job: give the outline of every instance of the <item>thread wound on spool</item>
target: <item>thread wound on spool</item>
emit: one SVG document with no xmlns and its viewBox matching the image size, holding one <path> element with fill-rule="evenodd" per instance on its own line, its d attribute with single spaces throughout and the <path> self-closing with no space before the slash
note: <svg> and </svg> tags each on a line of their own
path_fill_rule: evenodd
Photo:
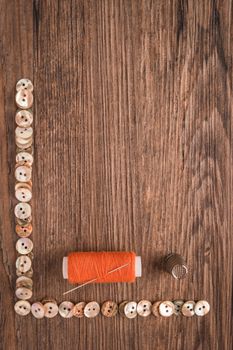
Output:
<svg viewBox="0 0 233 350">
<path fill-rule="evenodd" d="M 73 252 L 68 255 L 68 278 L 69 282 L 74 284 L 79 283 L 84 283 L 91 280 L 96 279 L 96 283 L 128 282 L 135 282 L 135 260 L 136 256 L 134 252 Z M 127 265 L 120 269 L 109 274 L 109 272 L 123 265 Z"/>
</svg>

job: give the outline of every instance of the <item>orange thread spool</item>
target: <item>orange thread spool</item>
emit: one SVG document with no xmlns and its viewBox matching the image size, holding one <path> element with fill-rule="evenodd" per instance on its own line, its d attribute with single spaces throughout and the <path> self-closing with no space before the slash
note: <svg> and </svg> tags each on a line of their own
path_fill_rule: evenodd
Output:
<svg viewBox="0 0 233 350">
<path fill-rule="evenodd" d="M 129 282 L 134 282 L 136 277 L 141 275 L 139 271 L 139 275 L 136 270 L 138 263 L 136 263 L 138 258 L 134 252 L 73 252 L 68 255 L 67 266 L 67 276 L 70 283 L 84 283 L 96 279 L 95 283 Z M 111 273 L 109 272 L 116 269 L 122 266 L 125 266 Z M 63 274 L 64 276 L 64 269 Z"/>
</svg>

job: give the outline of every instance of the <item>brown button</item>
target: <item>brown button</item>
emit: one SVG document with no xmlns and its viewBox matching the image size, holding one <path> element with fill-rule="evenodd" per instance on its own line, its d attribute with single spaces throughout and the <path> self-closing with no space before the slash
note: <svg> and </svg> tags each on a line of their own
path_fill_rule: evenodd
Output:
<svg viewBox="0 0 233 350">
<path fill-rule="evenodd" d="M 25 219 L 20 219 L 16 217 L 16 222 L 17 224 L 23 226 L 27 226 L 30 222 L 31 224 L 32 218 L 32 216 L 29 217 Z"/>
<path fill-rule="evenodd" d="M 26 182 L 17 182 L 15 185 L 15 191 L 16 191 L 21 188 L 26 188 L 30 190 L 31 192 L 32 190 L 32 182 L 30 181 Z"/>
<path fill-rule="evenodd" d="M 101 309 L 102 314 L 107 317 L 112 317 L 116 315 L 118 311 L 118 307 L 117 303 L 116 303 L 113 301 L 107 301 L 103 303 Z"/>
<path fill-rule="evenodd" d="M 137 315 L 137 303 L 133 301 L 129 302 L 125 305 L 124 310 L 125 316 L 130 319 L 135 318 Z"/>
<path fill-rule="evenodd" d="M 36 302 L 31 305 L 31 312 L 34 317 L 38 319 L 40 319 L 44 318 L 45 314 L 45 312 L 43 304 L 39 302 Z"/>
<path fill-rule="evenodd" d="M 24 300 L 20 300 L 18 301 L 17 301 L 14 307 L 16 313 L 21 316 L 25 316 L 29 314 L 31 310 L 31 306 L 29 302 Z"/>
<path fill-rule="evenodd" d="M 28 254 L 32 251 L 33 247 L 33 242 L 28 238 L 20 238 L 16 243 L 16 249 L 19 253 L 23 255 L 24 254 Z"/>
<path fill-rule="evenodd" d="M 204 300 L 202 300 L 198 301 L 195 305 L 195 309 L 194 310 L 196 315 L 199 316 L 205 316 L 210 310 L 210 306 L 208 302 Z"/>
<path fill-rule="evenodd" d="M 32 262 L 31 264 L 31 259 L 27 256 L 22 255 L 24 256 L 19 256 L 16 261 L 16 266 L 17 270 L 24 273 L 30 270 L 31 266 Z"/>
<path fill-rule="evenodd" d="M 15 207 L 15 216 L 18 218 L 23 220 L 26 219 L 31 216 L 31 208 L 30 204 L 26 203 L 23 203 L 22 202 L 18 203 Z"/>
<path fill-rule="evenodd" d="M 184 316 L 189 317 L 193 316 L 195 313 L 194 309 L 195 307 L 195 302 L 193 301 L 186 301 L 183 305 L 181 311 Z"/>
<path fill-rule="evenodd" d="M 120 303 L 118 307 L 119 314 L 122 316 L 125 316 L 124 309 L 125 305 L 129 302 L 128 301 L 124 301 Z"/>
<path fill-rule="evenodd" d="M 49 301 L 45 303 L 44 306 L 45 313 L 45 317 L 50 318 L 51 318 L 55 317 L 58 313 L 58 306 L 56 302 Z"/>
<path fill-rule="evenodd" d="M 84 315 L 84 310 L 86 303 L 84 302 L 80 302 L 76 304 L 73 309 L 73 315 L 78 318 L 82 318 Z"/>
<path fill-rule="evenodd" d="M 161 316 L 165 317 L 169 317 L 173 315 L 174 313 L 175 308 L 173 303 L 170 301 L 164 301 L 160 303 L 159 308 L 159 312 Z"/>
<path fill-rule="evenodd" d="M 16 156 L 16 163 L 25 162 L 30 166 L 33 164 L 33 157 L 30 153 L 22 151 L 23 152 L 18 153 Z"/>
<path fill-rule="evenodd" d="M 153 303 L 152 308 L 152 313 L 155 317 L 159 317 L 160 316 L 159 309 L 159 305 L 163 302 L 161 301 L 157 301 Z"/>
<path fill-rule="evenodd" d="M 19 277 L 23 276 L 31 278 L 33 275 L 33 270 L 31 267 L 28 271 L 24 272 L 25 271 L 21 271 L 18 269 L 16 269 L 16 275 Z"/>
<path fill-rule="evenodd" d="M 15 195 L 16 199 L 23 203 L 28 202 L 32 199 L 32 192 L 28 189 L 24 187 L 23 187 L 19 188 L 19 189 L 15 191 Z"/>
<path fill-rule="evenodd" d="M 19 90 L 16 94 L 15 100 L 18 107 L 22 109 L 28 109 L 32 107 L 33 103 L 33 96 L 32 92 L 25 89 L 23 90 Z"/>
<path fill-rule="evenodd" d="M 17 181 L 22 182 L 29 182 L 27 181 L 31 180 L 31 176 L 32 170 L 30 167 L 26 166 L 20 166 L 15 169 L 15 177 Z"/>
<path fill-rule="evenodd" d="M 184 301 L 182 300 L 174 300 L 173 303 L 175 308 L 174 310 L 174 314 L 178 316 L 179 315 L 181 314 L 181 310 L 184 303 Z"/>
<path fill-rule="evenodd" d="M 22 287 L 18 287 L 20 288 L 17 288 L 15 293 L 17 298 L 19 299 L 26 300 L 30 299 L 32 296 L 32 290 L 28 288 Z"/>
<path fill-rule="evenodd" d="M 25 276 L 21 276 L 17 278 L 16 281 L 16 286 L 17 288 L 21 287 L 25 287 L 29 289 L 32 289 L 33 284 L 33 280 L 30 278 Z"/>
<path fill-rule="evenodd" d="M 32 231 L 32 226 L 33 225 L 29 224 L 26 226 L 21 226 L 17 224 L 16 227 L 16 232 L 18 236 L 23 238 L 25 237 L 29 237 L 31 235 Z"/>
<path fill-rule="evenodd" d="M 97 316 L 98 315 L 100 311 L 100 307 L 98 303 L 94 301 L 87 303 L 84 309 L 84 315 L 89 318 L 93 318 Z"/>
<path fill-rule="evenodd" d="M 66 301 L 62 302 L 59 306 L 59 314 L 64 318 L 71 318 L 73 315 L 73 309 L 74 305 L 73 303 L 68 301 Z"/>
<path fill-rule="evenodd" d="M 16 113 L 15 120 L 17 125 L 21 127 L 28 127 L 32 124 L 33 120 L 33 115 L 31 110 L 18 110 Z"/>
<path fill-rule="evenodd" d="M 29 79 L 23 78 L 19 80 L 16 85 L 16 91 L 20 91 L 25 89 L 32 92 L 33 90 L 33 86 L 32 82 Z"/>
<path fill-rule="evenodd" d="M 145 300 L 141 300 L 137 305 L 137 311 L 138 315 L 143 316 L 141 317 L 146 317 L 150 315 L 152 310 L 152 305 L 150 301 Z"/>
<path fill-rule="evenodd" d="M 22 127 L 17 126 L 15 130 L 15 134 L 16 138 L 18 138 L 27 140 L 31 138 L 32 138 L 33 132 L 33 131 L 32 127 L 26 127 L 28 128 Z"/>
</svg>

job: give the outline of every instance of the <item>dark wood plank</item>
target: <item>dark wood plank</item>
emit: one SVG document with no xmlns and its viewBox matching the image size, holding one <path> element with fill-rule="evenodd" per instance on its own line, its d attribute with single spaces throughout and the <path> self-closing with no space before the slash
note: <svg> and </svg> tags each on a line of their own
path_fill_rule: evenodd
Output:
<svg viewBox="0 0 233 350">
<path fill-rule="evenodd" d="M 0 349 L 155 349 L 231 349 L 232 345 L 232 237 L 232 70 L 232 1 L 108 1 L 12 1 L 1 0 L 0 5 L 0 63 L 1 168 L 2 172 L 0 228 L 1 232 L 0 266 L 1 276 Z M 72 250 L 135 250 L 143 259 L 143 277 L 132 285 L 115 284 L 90 286 L 68 297 L 73 301 L 141 299 L 155 300 L 180 298 L 209 300 L 212 310 L 205 318 L 138 319 L 129 321 L 118 317 L 110 320 L 99 317 L 95 320 L 59 319 L 37 321 L 29 317 L 22 319 L 14 315 L 15 242 L 13 206 L 14 200 L 14 92 L 16 80 L 26 75 L 33 80 L 35 88 L 35 164 L 33 178 L 34 245 L 34 276 L 35 284 L 33 300 L 39 300 L 46 296 L 55 297 L 59 302 L 63 300 L 62 293 L 70 287 L 61 277 L 61 258 Z M 171 251 L 177 251 L 186 256 L 191 269 L 188 279 L 181 282 L 175 281 L 160 268 L 160 259 Z"/>
</svg>

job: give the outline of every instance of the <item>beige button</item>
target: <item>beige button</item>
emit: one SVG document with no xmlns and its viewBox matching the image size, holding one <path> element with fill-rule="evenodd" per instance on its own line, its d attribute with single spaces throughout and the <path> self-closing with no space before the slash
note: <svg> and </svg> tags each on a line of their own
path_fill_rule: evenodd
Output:
<svg viewBox="0 0 233 350">
<path fill-rule="evenodd" d="M 26 166 L 20 166 L 15 169 L 15 177 L 17 181 L 22 182 L 26 182 L 30 180 L 31 180 L 31 175 L 32 171 L 30 167 Z"/>
<path fill-rule="evenodd" d="M 33 225 L 29 224 L 26 226 L 21 226 L 17 224 L 16 227 L 16 232 L 18 236 L 22 238 L 29 237 L 31 235 L 32 231 L 32 226 Z"/>
<path fill-rule="evenodd" d="M 73 309 L 73 315 L 78 318 L 82 318 L 84 315 L 84 310 L 86 303 L 84 302 L 80 302 L 76 304 Z"/>
<path fill-rule="evenodd" d="M 101 309 L 102 314 L 107 317 L 112 317 L 116 315 L 118 311 L 118 307 L 117 303 L 116 303 L 113 301 L 107 301 L 103 303 Z"/>
<path fill-rule="evenodd" d="M 24 272 L 17 269 L 16 270 L 16 274 L 18 277 L 23 276 L 31 278 L 33 275 L 33 270 L 31 267 L 28 271 Z"/>
<path fill-rule="evenodd" d="M 179 315 L 181 314 L 181 310 L 184 303 L 184 301 L 182 300 L 174 300 L 173 303 L 175 307 L 174 312 L 174 314 L 178 316 Z"/>
<path fill-rule="evenodd" d="M 207 314 L 210 310 L 210 306 L 208 302 L 204 300 L 202 300 L 198 301 L 195 305 L 195 309 L 194 310 L 196 315 L 199 316 L 203 316 Z"/>
<path fill-rule="evenodd" d="M 39 302 L 36 302 L 31 305 L 31 312 L 34 317 L 38 319 L 40 319 L 44 318 L 45 314 L 45 312 L 43 304 Z"/>
<path fill-rule="evenodd" d="M 29 217 L 25 219 L 20 219 L 16 217 L 16 222 L 17 224 L 23 226 L 27 226 L 30 222 L 31 224 L 32 218 L 32 216 Z"/>
<path fill-rule="evenodd" d="M 20 300 L 18 301 L 17 301 L 14 307 L 16 313 L 21 316 L 25 316 L 29 314 L 31 310 L 31 306 L 29 302 L 24 300 Z"/>
<path fill-rule="evenodd" d="M 26 300 L 30 299 L 32 296 L 32 290 L 28 288 L 24 287 L 20 287 L 18 288 L 17 288 L 15 293 L 17 298 L 19 299 Z"/>
<path fill-rule="evenodd" d="M 193 301 L 186 301 L 183 305 L 181 311 L 184 316 L 189 317 L 193 316 L 195 313 L 194 309 L 195 307 L 195 302 Z"/>
<path fill-rule="evenodd" d="M 30 166 L 33 164 L 33 157 L 30 153 L 26 152 L 21 152 L 17 154 L 16 157 L 16 163 L 25 162 Z"/>
<path fill-rule="evenodd" d="M 25 78 L 21 79 L 17 82 L 16 87 L 16 91 L 20 91 L 25 89 L 32 92 L 33 90 L 33 85 L 31 81 L 28 79 Z"/>
<path fill-rule="evenodd" d="M 17 126 L 15 130 L 15 134 L 16 138 L 25 139 L 27 140 L 31 138 L 33 134 L 33 130 L 32 127 L 30 127 L 24 128 L 26 127 L 21 127 Z"/>
<path fill-rule="evenodd" d="M 28 148 L 32 146 L 33 140 L 32 138 L 27 140 L 17 138 L 16 140 L 16 144 L 18 148 L 22 151 L 26 151 Z"/>
<path fill-rule="evenodd" d="M 18 110 L 16 113 L 15 120 L 17 125 L 21 127 L 28 127 L 32 124 L 33 120 L 33 115 L 31 110 Z"/>
<path fill-rule="evenodd" d="M 100 307 L 98 303 L 94 301 L 87 303 L 84 309 L 84 315 L 89 318 L 93 318 L 97 316 L 98 315 L 100 311 Z"/>
<path fill-rule="evenodd" d="M 122 316 L 125 316 L 124 312 L 124 308 L 127 303 L 128 303 L 128 301 L 124 301 L 120 303 L 118 307 L 119 314 Z"/>
<path fill-rule="evenodd" d="M 30 270 L 31 266 L 32 262 L 31 264 L 31 259 L 27 256 L 19 256 L 16 261 L 16 266 L 17 270 L 23 273 L 24 273 Z"/>
<path fill-rule="evenodd" d="M 20 238 L 16 243 L 16 249 L 19 253 L 23 255 L 24 254 L 28 254 L 32 251 L 33 247 L 33 242 L 28 238 Z"/>
<path fill-rule="evenodd" d="M 45 317 L 50 318 L 51 318 L 55 317 L 58 313 L 59 309 L 58 310 L 58 306 L 55 302 L 49 301 L 45 303 L 44 306 L 45 313 Z"/>
<path fill-rule="evenodd" d="M 159 309 L 159 305 L 163 302 L 161 301 L 157 301 L 153 303 L 152 308 L 152 313 L 155 317 L 159 317 L 160 316 Z"/>
<path fill-rule="evenodd" d="M 30 204 L 26 203 L 20 203 L 22 202 L 18 203 L 15 207 L 15 216 L 20 219 L 26 219 L 31 216 L 31 208 Z"/>
<path fill-rule="evenodd" d="M 160 303 L 159 308 L 159 312 L 161 316 L 165 317 L 169 317 L 173 315 L 175 309 L 174 304 L 170 301 L 164 301 Z"/>
<path fill-rule="evenodd" d="M 62 302 L 59 306 L 59 314 L 64 318 L 71 318 L 73 315 L 73 309 L 74 305 L 73 303 L 68 301 L 66 301 Z"/>
<path fill-rule="evenodd" d="M 18 107 L 22 109 L 28 109 L 32 107 L 33 103 L 33 96 L 32 92 L 25 89 L 23 90 L 19 90 L 16 94 L 15 100 Z"/>
<path fill-rule="evenodd" d="M 25 287 L 31 289 L 32 289 L 33 284 L 33 280 L 30 278 L 25 276 L 21 276 L 17 278 L 16 281 L 16 286 L 17 288 L 21 287 Z"/>
<path fill-rule="evenodd" d="M 21 187 L 20 189 L 19 187 L 19 189 L 15 191 L 15 195 L 16 199 L 20 201 L 21 202 L 29 202 L 32 198 L 32 193 L 29 189 Z"/>
<path fill-rule="evenodd" d="M 15 191 L 16 191 L 21 188 L 26 188 L 30 190 L 31 192 L 32 190 L 32 184 L 31 180 L 27 182 L 17 182 L 15 185 Z"/>
<path fill-rule="evenodd" d="M 137 315 L 137 303 L 133 301 L 131 302 L 129 302 L 125 305 L 124 310 L 125 316 L 130 319 L 135 318 Z"/>
<path fill-rule="evenodd" d="M 145 300 L 141 300 L 137 305 L 137 312 L 140 316 L 145 317 L 149 316 L 151 314 L 152 310 L 152 305 L 150 301 Z"/>
</svg>

